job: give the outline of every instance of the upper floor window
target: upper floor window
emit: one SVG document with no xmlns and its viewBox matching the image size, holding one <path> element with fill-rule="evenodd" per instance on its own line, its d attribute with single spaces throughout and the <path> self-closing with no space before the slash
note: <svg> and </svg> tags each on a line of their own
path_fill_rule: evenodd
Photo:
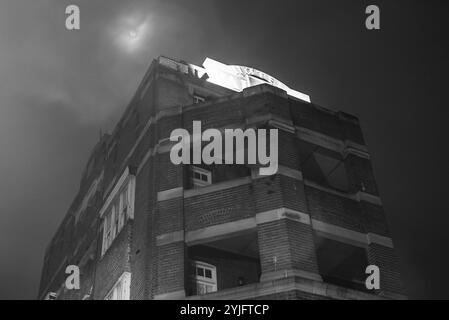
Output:
<svg viewBox="0 0 449 320">
<path fill-rule="evenodd" d="M 122 276 L 119 279 L 114 286 L 110 291 L 105 298 L 105 300 L 130 300 L 130 288 L 131 274 L 128 272 L 124 272 Z"/>
<path fill-rule="evenodd" d="M 128 219 L 133 218 L 135 186 L 135 180 L 133 176 L 129 176 L 122 185 L 121 185 L 111 193 L 111 200 L 109 201 L 108 208 L 105 212 L 103 227 L 103 232 L 102 255 L 108 250 L 115 238 L 120 232 L 122 230 Z"/>
<path fill-rule="evenodd" d="M 306 179 L 317 183 L 340 191 L 347 192 L 349 189 L 349 181 L 344 160 L 335 155 L 335 157 L 331 152 L 321 151 L 319 147 L 304 143 L 299 146 L 302 154 L 300 167 Z"/>
<path fill-rule="evenodd" d="M 195 95 L 194 94 L 193 99 L 194 104 L 201 103 L 205 101 L 205 98 L 201 96 L 197 95 Z"/>
<path fill-rule="evenodd" d="M 199 295 L 205 294 L 217 291 L 217 282 L 216 267 L 212 265 L 202 262 L 198 261 L 194 261 L 192 266 L 193 274 L 192 275 L 196 289 L 196 294 Z"/>
<path fill-rule="evenodd" d="M 344 162 L 340 160 L 323 155 L 318 153 L 314 153 L 315 160 L 320 168 L 324 178 L 328 185 L 336 189 L 343 191 L 347 191 L 349 187 L 349 184 Z"/>
<path fill-rule="evenodd" d="M 197 167 L 192 167 L 191 173 L 192 177 L 192 180 L 194 187 L 203 187 L 212 184 L 212 175 L 210 171 Z"/>
</svg>

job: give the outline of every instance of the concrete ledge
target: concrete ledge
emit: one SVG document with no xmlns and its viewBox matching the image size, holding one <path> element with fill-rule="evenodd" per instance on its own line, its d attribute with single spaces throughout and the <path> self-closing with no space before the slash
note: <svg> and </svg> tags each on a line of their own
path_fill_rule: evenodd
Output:
<svg viewBox="0 0 449 320">
<path fill-rule="evenodd" d="M 277 209 L 259 213 L 253 218 L 247 218 L 221 224 L 210 226 L 195 230 L 189 231 L 185 233 L 185 241 L 190 244 L 205 242 L 209 242 L 224 238 L 230 237 L 243 232 L 256 229 L 257 225 L 273 221 L 284 219 L 288 219 L 306 224 L 310 224 L 310 219 L 308 215 L 304 213 L 285 208 Z M 176 236 L 171 234 L 163 235 L 165 240 Z M 164 241 L 161 237 L 161 241 Z"/>
<path fill-rule="evenodd" d="M 267 122 L 271 125 L 286 132 L 293 133 L 297 132 L 297 136 L 301 139 L 334 151 L 341 153 L 345 158 L 347 154 L 352 154 L 361 158 L 370 159 L 370 155 L 366 146 L 362 145 L 350 140 L 344 140 L 344 141 L 310 129 L 293 125 L 291 121 L 275 115 L 269 114 L 249 118 L 245 121 L 250 125 L 258 124 Z"/>
<path fill-rule="evenodd" d="M 169 140 L 169 137 L 167 141 L 167 139 L 161 139 L 157 145 L 157 153 L 161 154 L 164 153 L 169 153 L 174 145 L 178 144 L 178 142 L 173 142 Z"/>
<path fill-rule="evenodd" d="M 157 193 L 157 201 L 163 201 L 172 199 L 182 197 L 183 195 L 184 190 L 183 187 L 179 187 L 171 189 L 162 191 L 161 191 Z"/>
<path fill-rule="evenodd" d="M 160 235 L 156 236 L 156 244 L 157 246 L 161 246 L 169 244 L 176 242 L 184 241 L 184 230 L 179 230 L 181 231 L 177 231 Z"/>
<path fill-rule="evenodd" d="M 345 140 L 344 143 L 344 148 L 343 153 L 344 155 L 351 154 L 358 156 L 362 158 L 370 159 L 370 155 L 366 146 L 357 143 L 349 140 Z"/>
<path fill-rule="evenodd" d="M 308 180 L 304 180 L 304 183 L 305 185 L 316 189 L 322 191 L 341 197 L 353 200 L 358 201 L 355 196 L 355 195 L 338 191 L 321 185 L 313 181 Z"/>
<path fill-rule="evenodd" d="M 350 147 L 346 147 L 343 151 L 343 157 L 345 158 L 350 154 L 357 156 L 361 158 L 370 159 L 370 155 L 367 151 L 366 153 L 365 151 Z"/>
<path fill-rule="evenodd" d="M 241 178 L 227 181 L 215 184 L 210 185 L 205 187 L 194 189 L 190 189 L 185 191 L 184 194 L 184 198 L 194 197 L 195 196 L 204 195 L 210 193 L 224 190 L 229 189 L 243 185 L 250 184 L 251 182 L 251 178 L 249 177 L 243 177 L 245 178 Z"/>
<path fill-rule="evenodd" d="M 297 291 L 320 296 L 327 298 L 342 300 L 386 300 L 386 296 L 380 296 L 338 286 L 314 280 L 291 276 L 291 277 L 251 284 L 245 286 L 226 289 L 204 295 L 186 297 L 187 300 L 248 300 L 275 294 Z"/>
<path fill-rule="evenodd" d="M 394 246 L 391 238 L 379 235 L 372 233 L 368 233 L 367 235 L 367 239 L 369 244 L 373 243 L 376 244 L 391 248 L 394 248 Z"/>
<path fill-rule="evenodd" d="M 344 145 L 343 141 L 333 137 L 302 127 L 296 127 L 297 135 L 300 139 L 325 148 L 338 152 L 342 152 Z"/>
<path fill-rule="evenodd" d="M 160 120 L 161 118 L 179 115 L 182 114 L 182 107 L 180 106 L 172 106 L 174 107 L 165 108 L 159 111 L 158 112 L 156 115 L 155 120 Z"/>
<path fill-rule="evenodd" d="M 155 153 L 153 148 L 149 148 L 145 154 L 142 160 L 139 164 L 137 170 L 137 174 L 135 175 L 138 175 L 141 171 L 145 165 L 149 160 Z"/>
<path fill-rule="evenodd" d="M 370 155 L 366 146 L 362 145 L 350 140 L 341 140 L 316 131 L 301 127 L 296 127 L 298 137 L 303 140 L 340 153 L 345 157 L 349 154 L 352 154 L 361 158 L 370 159 Z"/>
<path fill-rule="evenodd" d="M 393 248 L 393 244 L 391 238 L 371 233 L 367 234 L 338 226 L 314 219 L 310 219 L 308 214 L 286 208 L 280 208 L 263 212 L 257 213 L 254 218 L 243 219 L 190 231 L 185 234 L 185 241 L 189 243 L 202 242 L 208 242 L 224 238 L 229 237 L 238 233 L 256 228 L 260 224 L 266 223 L 283 219 L 288 219 L 310 225 L 316 232 L 321 233 L 325 236 L 335 240 L 357 246 L 364 247 L 372 243 L 391 248 Z M 175 232 L 159 236 L 157 240 L 164 244 L 178 241 L 182 241 L 181 236 Z"/>
<path fill-rule="evenodd" d="M 233 236 L 238 233 L 244 232 L 256 228 L 257 226 L 255 218 L 248 218 L 235 221 L 217 225 L 210 226 L 204 228 L 186 232 L 185 239 L 186 243 L 189 243 L 190 245 L 205 242 L 215 241 L 223 238 L 224 237 L 229 237 Z"/>
<path fill-rule="evenodd" d="M 281 120 L 274 119 L 274 116 L 272 121 L 271 119 L 270 121 L 269 119 L 268 124 L 280 130 L 294 134 L 295 132 L 295 127 L 294 127 L 292 122 L 290 121 L 286 122 L 285 119 L 283 122 L 283 119 Z"/>
<path fill-rule="evenodd" d="M 256 223 L 261 224 L 270 222 L 283 219 L 289 219 L 300 222 L 306 224 L 310 224 L 310 219 L 309 215 L 301 212 L 285 208 L 278 209 L 263 212 L 256 214 Z"/>
<path fill-rule="evenodd" d="M 292 178 L 298 180 L 302 181 L 303 179 L 303 175 L 301 171 L 290 168 L 285 166 L 279 165 L 278 168 L 278 174 Z"/>
<path fill-rule="evenodd" d="M 367 246 L 367 241 L 366 234 L 348 229 L 334 225 L 323 222 L 318 220 L 312 219 L 312 228 L 317 231 L 334 236 L 335 237 L 328 237 L 330 238 L 358 246 Z"/>
<path fill-rule="evenodd" d="M 186 298 L 185 290 L 180 290 L 178 291 L 177 291 L 166 293 L 156 295 L 152 298 L 155 300 L 182 300 Z"/>
<path fill-rule="evenodd" d="M 304 180 L 304 184 L 308 186 L 334 195 L 352 200 L 359 202 L 363 201 L 374 204 L 375 205 L 382 206 L 382 203 L 379 197 L 374 195 L 359 191 L 359 192 L 355 194 L 351 194 L 338 191 L 318 184 L 315 182 L 308 180 Z"/>
<path fill-rule="evenodd" d="M 315 273 L 302 270 L 294 269 L 286 269 L 284 270 L 274 271 L 270 272 L 262 273 L 260 280 L 260 282 L 271 281 L 289 277 L 293 276 L 302 278 L 309 279 L 322 282 L 323 281 L 321 275 Z"/>
<path fill-rule="evenodd" d="M 393 248 L 393 244 L 391 238 L 371 233 L 366 234 L 361 232 L 355 231 L 345 228 L 326 223 L 318 220 L 312 219 L 312 228 L 316 231 L 320 232 L 326 235 L 330 235 L 329 238 L 354 245 L 359 246 L 365 247 L 370 244 L 373 243 L 386 247 Z"/>
<path fill-rule="evenodd" d="M 397 300 L 408 300 L 408 299 L 405 295 L 397 293 L 391 292 L 387 292 L 381 291 L 383 292 L 379 293 L 379 296 L 385 297 L 386 299 Z"/>
<path fill-rule="evenodd" d="M 363 201 L 380 206 L 382 206 L 382 202 L 380 198 L 380 197 L 370 194 L 361 191 L 357 193 L 356 194 L 356 200 L 360 202 Z"/>
<path fill-rule="evenodd" d="M 361 191 L 355 194 L 344 193 L 318 184 L 312 181 L 303 179 L 302 172 L 285 166 L 279 166 L 277 174 L 289 177 L 304 182 L 305 185 L 334 195 L 352 200 L 357 202 L 364 201 L 375 205 L 382 206 L 381 199 L 377 196 L 366 193 Z M 266 178 L 266 176 L 261 176 L 257 174 L 258 169 L 253 169 L 251 177 L 245 177 L 210 185 L 205 187 L 194 189 L 185 190 L 184 194 L 184 198 L 187 198 L 224 190 L 243 185 L 249 184 L 256 179 Z"/>
</svg>

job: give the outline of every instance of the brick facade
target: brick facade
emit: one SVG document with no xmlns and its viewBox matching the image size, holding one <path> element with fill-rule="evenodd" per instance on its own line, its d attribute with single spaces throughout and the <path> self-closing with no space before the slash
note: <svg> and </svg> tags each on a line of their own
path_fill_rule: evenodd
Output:
<svg viewBox="0 0 449 320">
<path fill-rule="evenodd" d="M 56 292 L 59 299 L 104 299 L 124 272 L 131 272 L 130 299 L 203 298 L 210 297 L 276 299 L 402 298 L 403 294 L 396 257 L 372 170 L 370 159 L 357 118 L 344 113 L 332 111 L 288 96 L 285 91 L 268 85 L 261 85 L 236 92 L 211 83 L 196 75 L 185 63 L 163 58 L 153 62 L 136 93 L 113 132 L 103 136 L 94 149 L 83 174 L 79 192 L 46 251 L 38 298 L 44 298 L 48 292 Z M 174 165 L 169 158 L 171 143 L 168 139 L 172 130 L 183 127 L 191 133 L 193 121 L 201 121 L 202 131 L 211 128 L 275 128 L 279 130 L 279 168 L 276 174 L 268 177 L 258 175 L 258 165 L 198 165 L 212 173 L 212 185 L 200 188 L 193 188 L 190 165 Z M 381 290 L 367 293 L 324 282 L 317 259 L 317 236 L 365 249 L 367 261 L 381 268 Z M 134 214 L 102 257 L 103 218 L 100 213 L 124 172 L 128 172 L 135 177 Z M 217 292 L 197 297 L 191 286 L 191 262 L 198 259 L 217 268 Z M 81 289 L 73 291 L 64 290 L 65 268 L 72 263 L 81 268 Z M 324 176 L 325 166 L 322 159 L 338 164 L 338 176 L 331 170 Z M 345 180 L 344 189 L 333 187 L 332 177 Z M 193 104 L 195 93 L 205 98 L 205 102 Z M 363 268 L 367 265 L 353 265 L 357 268 Z"/>
</svg>

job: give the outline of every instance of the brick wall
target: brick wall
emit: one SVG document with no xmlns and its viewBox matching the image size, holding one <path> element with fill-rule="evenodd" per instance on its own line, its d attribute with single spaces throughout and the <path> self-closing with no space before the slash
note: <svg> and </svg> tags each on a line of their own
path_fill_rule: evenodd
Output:
<svg viewBox="0 0 449 320">
<path fill-rule="evenodd" d="M 153 230 L 152 226 L 154 202 L 154 188 L 152 183 L 152 179 L 154 163 L 150 160 L 136 176 L 135 209 L 134 213 L 133 234 L 133 239 L 131 247 L 131 299 L 144 299 L 149 297 L 151 290 L 151 279 L 148 274 L 152 274 L 151 262 L 151 255 L 154 251 Z"/>
<path fill-rule="evenodd" d="M 313 235 L 311 227 L 296 221 L 284 219 L 258 225 L 258 236 L 259 250 L 262 273 L 265 273 L 287 269 L 292 269 L 301 270 L 318 274 L 315 250 L 313 242 Z"/>
<path fill-rule="evenodd" d="M 111 245 L 102 257 L 97 258 L 95 277 L 95 284 L 94 299 L 103 299 L 113 287 L 116 282 L 125 271 L 130 271 L 130 254 L 132 234 L 132 222 L 128 222 L 114 240 Z M 99 240 L 99 247 L 101 243 Z"/>
<path fill-rule="evenodd" d="M 254 216 L 254 203 L 251 198 L 252 190 L 251 184 L 247 184 L 218 192 L 186 198 L 184 204 L 184 209 L 186 220 L 185 225 L 186 231 L 194 230 L 217 224 L 229 222 Z"/>
<path fill-rule="evenodd" d="M 400 276 L 399 271 L 399 262 L 394 250 L 394 249 L 386 247 L 376 244 L 370 244 L 368 250 L 368 257 L 369 263 L 373 264 L 378 266 L 380 270 L 380 292 L 391 292 L 395 293 L 404 294 L 405 292 Z"/>
<path fill-rule="evenodd" d="M 268 119 L 275 119 L 288 126 L 290 131 L 279 130 L 279 163 L 285 167 L 300 171 L 307 181 L 309 175 L 302 161 L 314 150 L 319 150 L 344 162 L 349 181 L 348 196 L 361 190 L 372 195 L 378 195 L 377 188 L 369 159 L 328 149 L 300 140 L 295 126 L 312 130 L 339 140 L 344 144 L 347 140 L 363 145 L 364 141 L 358 121 L 355 117 L 342 113 L 336 113 L 317 106 L 289 98 L 281 90 L 265 87 L 251 88 L 240 94 L 231 92 L 154 63 L 111 135 L 105 135 L 93 150 L 78 193 L 47 251 L 40 289 L 40 296 L 50 290 L 58 290 L 65 279 L 63 263 L 78 263 L 92 243 L 97 244 L 95 263 L 83 272 L 87 284 L 94 283 L 94 297 L 102 299 L 124 270 L 131 271 L 131 298 L 148 299 L 156 295 L 185 289 L 186 250 L 184 241 L 157 246 L 155 236 L 176 231 L 188 231 L 251 217 L 258 213 L 283 207 L 309 214 L 314 219 L 360 232 L 370 232 L 385 236 L 389 234 L 384 212 L 381 206 L 330 193 L 325 189 L 311 186 L 298 179 L 279 174 L 250 180 L 250 167 L 211 166 L 214 184 L 228 183 L 247 176 L 248 183 L 215 192 L 157 201 L 157 193 L 175 188 L 191 188 L 188 177 L 188 168 L 171 164 L 168 152 L 158 152 L 142 163 L 150 148 L 157 148 L 158 141 L 168 138 L 173 129 L 183 127 L 191 132 L 193 120 L 202 120 L 202 129 L 240 126 L 244 127 L 255 119 L 263 119 L 257 126 L 273 128 Z M 277 268 L 293 268 L 317 273 L 311 226 L 296 221 L 284 219 L 258 225 L 261 272 L 274 271 L 273 256 L 277 257 Z M 103 258 L 99 257 L 101 250 L 101 222 L 98 215 L 105 199 L 127 166 L 140 167 L 136 180 L 135 217 L 121 233 Z M 392 249 L 375 245 L 369 251 L 370 261 L 381 264 L 386 274 L 386 290 L 398 291 L 399 285 L 394 284 L 399 277 L 396 258 Z M 104 177 L 94 198 L 75 224 L 75 215 L 91 185 L 102 171 Z M 213 99 L 193 106 L 192 95 L 200 87 Z M 148 130 L 129 158 L 127 157 L 151 116 L 153 120 Z M 296 291 L 278 297 L 307 298 Z M 216 96 L 224 93 L 230 93 L 226 98 Z M 79 297 L 86 289 L 87 285 L 78 293 Z"/>
</svg>

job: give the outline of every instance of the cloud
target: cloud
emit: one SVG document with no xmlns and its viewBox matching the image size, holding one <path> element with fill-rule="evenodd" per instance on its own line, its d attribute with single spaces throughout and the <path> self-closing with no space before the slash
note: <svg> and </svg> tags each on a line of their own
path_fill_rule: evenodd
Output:
<svg viewBox="0 0 449 320">
<path fill-rule="evenodd" d="M 209 14 L 202 22 L 184 1 L 131 1 L 111 0 L 105 1 L 15 0 L 0 2 L 0 180 L 8 182 L 0 184 L 0 274 L 1 279 L 0 298 L 35 298 L 45 246 L 56 230 L 77 191 L 82 170 L 91 149 L 98 139 L 99 129 L 111 130 L 130 100 L 153 58 L 161 54 L 188 59 L 195 57 L 210 39 L 206 34 L 203 23 L 214 19 L 214 6 L 211 1 L 198 1 Z M 65 29 L 65 7 L 70 4 L 77 4 L 81 11 L 81 31 L 69 31 Z M 131 31 L 136 31 L 136 39 L 128 38 Z"/>
</svg>

